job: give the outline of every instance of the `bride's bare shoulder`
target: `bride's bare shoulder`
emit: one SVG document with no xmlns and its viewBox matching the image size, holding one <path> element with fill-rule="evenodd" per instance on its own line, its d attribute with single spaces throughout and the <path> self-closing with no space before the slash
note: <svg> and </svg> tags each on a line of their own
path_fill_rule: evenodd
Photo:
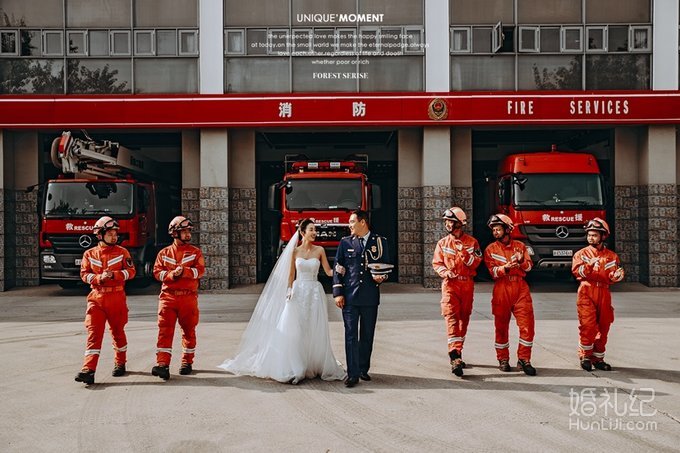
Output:
<svg viewBox="0 0 680 453">
<path fill-rule="evenodd" d="M 316 255 L 320 256 L 325 253 L 325 249 L 321 246 L 316 245 L 313 247 L 315 247 L 314 251 Z"/>
</svg>

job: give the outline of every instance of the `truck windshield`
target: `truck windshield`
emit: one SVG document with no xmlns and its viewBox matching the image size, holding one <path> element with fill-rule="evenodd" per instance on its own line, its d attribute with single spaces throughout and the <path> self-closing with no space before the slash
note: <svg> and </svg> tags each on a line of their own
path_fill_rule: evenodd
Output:
<svg viewBox="0 0 680 453">
<path fill-rule="evenodd" d="M 286 206 L 288 210 L 295 210 L 299 211 L 310 210 L 353 210 L 358 209 L 362 206 L 361 185 L 361 181 L 357 179 L 302 179 L 298 180 L 289 180 L 286 186 Z"/>
<path fill-rule="evenodd" d="M 529 207 L 534 206 L 556 206 L 563 207 L 572 206 L 581 208 L 585 206 L 603 206 L 603 194 L 600 177 L 596 174 L 522 174 L 522 180 L 513 184 L 514 201 L 517 206 Z"/>
<path fill-rule="evenodd" d="M 92 181 L 84 182 L 54 182 L 48 184 L 45 197 L 44 215 L 49 216 L 89 217 L 101 215 L 123 216 L 133 214 L 133 185 L 129 183 L 121 183 Z"/>
</svg>

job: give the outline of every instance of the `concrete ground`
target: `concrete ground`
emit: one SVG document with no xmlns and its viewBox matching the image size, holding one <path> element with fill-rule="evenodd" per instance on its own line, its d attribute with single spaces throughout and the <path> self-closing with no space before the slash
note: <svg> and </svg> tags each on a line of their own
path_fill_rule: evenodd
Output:
<svg viewBox="0 0 680 453">
<path fill-rule="evenodd" d="M 72 380 L 79 369 L 85 345 L 84 315 L 85 291 L 46 286 L 0 293 L 0 364 L 0 450 L 4 452 L 49 451 L 101 452 L 154 451 L 308 451 L 312 452 L 397 451 L 678 451 L 680 440 L 680 291 L 652 290 L 637 284 L 620 285 L 613 296 L 617 314 L 608 345 L 607 359 L 615 369 L 610 372 L 580 370 L 576 354 L 578 334 L 573 283 L 533 284 L 536 330 L 533 359 L 539 375 L 531 378 L 517 371 L 502 373 L 496 367 L 490 299 L 491 284 L 477 284 L 474 311 L 463 354 L 469 366 L 462 380 L 452 375 L 447 361 L 445 327 L 439 312 L 439 293 L 414 286 L 390 284 L 384 285 L 371 372 L 373 379 L 349 390 L 339 381 L 308 380 L 294 386 L 261 379 L 233 376 L 215 367 L 234 353 L 262 286 L 245 287 L 222 294 L 202 294 L 195 373 L 190 376 L 177 376 L 177 360 L 171 366 L 172 377 L 166 383 L 150 375 L 155 356 L 157 287 L 131 291 L 127 377 L 111 378 L 112 356 L 107 331 L 95 385 L 87 387 Z M 344 360 L 341 314 L 328 299 L 332 345 L 339 360 Z M 511 324 L 511 355 L 517 350 L 517 328 Z M 182 350 L 176 337 L 175 351 Z"/>
</svg>

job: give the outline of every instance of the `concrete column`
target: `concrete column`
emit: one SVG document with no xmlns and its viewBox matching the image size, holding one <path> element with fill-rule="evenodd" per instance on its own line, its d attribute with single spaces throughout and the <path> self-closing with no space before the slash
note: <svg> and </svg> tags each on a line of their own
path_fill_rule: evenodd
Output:
<svg viewBox="0 0 680 453">
<path fill-rule="evenodd" d="M 615 184 L 614 193 L 615 215 L 614 223 L 616 242 L 616 251 L 626 272 L 626 281 L 640 282 L 640 186 L 637 163 L 639 159 L 639 144 L 643 135 L 643 128 L 637 127 L 617 127 L 615 131 L 615 173 L 614 178 Z"/>
<path fill-rule="evenodd" d="M 224 51 L 223 47 L 224 43 L 223 20 L 223 0 L 199 0 L 199 14 L 200 34 L 199 73 L 200 81 L 199 85 L 201 94 L 222 94 L 224 91 Z"/>
<path fill-rule="evenodd" d="M 400 129 L 398 139 L 398 168 L 400 169 L 398 179 L 398 240 L 397 261 L 399 265 L 399 283 L 423 284 L 423 219 L 422 215 L 423 203 L 422 171 L 423 157 L 423 144 L 422 129 Z"/>
<path fill-rule="evenodd" d="M 472 169 L 472 132 L 470 128 L 454 128 L 451 132 L 452 136 L 451 149 L 452 201 L 452 205 L 461 207 L 466 213 L 468 218 L 468 226 L 465 231 L 472 235 L 473 214 Z"/>
<path fill-rule="evenodd" d="M 652 59 L 652 89 L 657 90 L 678 90 L 678 40 L 679 6 L 677 0 L 653 0 L 653 33 L 652 46 L 653 50 Z"/>
<path fill-rule="evenodd" d="M 433 127 L 426 127 L 423 131 L 423 162 L 422 166 L 423 178 L 423 208 L 422 212 L 423 226 L 423 269 L 424 277 L 423 282 L 425 287 L 435 288 L 440 285 L 440 279 L 434 272 L 431 265 L 432 255 L 437 242 L 444 234 L 441 217 L 443 211 L 451 206 L 452 201 L 451 178 L 451 132 L 449 128 Z"/>
<path fill-rule="evenodd" d="M 206 275 L 202 283 L 202 288 L 209 289 L 228 289 L 229 277 L 229 231 L 228 212 L 229 208 L 228 185 L 228 161 L 229 135 L 227 129 L 202 129 L 200 133 L 200 189 L 199 193 L 200 209 L 200 243 L 206 259 Z"/>
<path fill-rule="evenodd" d="M 230 265 L 230 286 L 242 284 L 255 284 L 257 280 L 257 234 L 254 226 L 258 225 L 257 218 L 257 196 L 255 184 L 255 132 L 251 130 L 235 130 L 230 132 L 230 154 L 231 158 L 229 162 L 229 195 L 230 253 L 229 257 Z"/>
<path fill-rule="evenodd" d="M 182 130 L 182 137 L 181 161 L 182 169 L 181 206 L 182 214 L 192 220 L 195 224 L 193 241 L 197 244 L 201 244 L 200 231 L 200 156 L 200 134 L 199 130 Z"/>
<path fill-rule="evenodd" d="M 448 92 L 450 85 L 450 62 L 449 39 L 449 0 L 425 0 L 425 41 L 427 45 L 425 52 L 425 91 L 434 92 Z"/>
<path fill-rule="evenodd" d="M 8 263 L 7 258 L 8 253 L 6 249 L 10 246 L 10 242 L 6 233 L 6 218 L 8 211 L 5 199 L 8 193 L 7 188 L 7 176 L 5 173 L 7 166 L 5 162 L 7 155 L 5 148 L 5 132 L 0 128 L 0 291 L 4 291 L 14 286 L 14 279 L 10 274 L 10 269 L 13 269 L 12 263 Z"/>
<path fill-rule="evenodd" d="M 672 125 L 650 125 L 641 148 L 639 168 L 640 192 L 640 236 L 641 240 L 640 261 L 640 281 L 651 286 L 678 286 L 678 202 L 676 149 L 676 127 Z"/>
<path fill-rule="evenodd" d="M 2 207 L 3 211 L 2 226 L 3 269 L 0 275 L 4 290 L 14 286 L 37 286 L 39 282 L 38 218 L 37 213 L 38 196 L 36 190 L 27 193 L 26 188 L 38 183 L 39 154 L 38 135 L 34 132 L 24 132 L 14 133 L 4 132 L 0 141 L 2 148 Z"/>
</svg>

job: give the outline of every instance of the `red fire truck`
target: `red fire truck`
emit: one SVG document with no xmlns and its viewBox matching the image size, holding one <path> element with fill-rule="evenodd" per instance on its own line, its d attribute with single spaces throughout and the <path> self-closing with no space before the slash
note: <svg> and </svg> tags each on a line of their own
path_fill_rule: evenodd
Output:
<svg viewBox="0 0 680 453">
<path fill-rule="evenodd" d="M 349 218 L 353 210 L 362 209 L 370 212 L 380 208 L 380 187 L 369 182 L 366 173 L 368 166 L 368 155 L 357 154 L 338 161 L 310 161 L 305 155 L 286 155 L 285 160 L 285 174 L 282 181 L 269 187 L 269 209 L 280 213 L 279 242 L 277 257 L 295 232 L 299 221 L 305 218 L 313 219 L 317 229 L 317 244 L 323 246 L 326 250 L 329 260 L 333 261 L 340 239 L 349 234 Z"/>
<path fill-rule="evenodd" d="M 39 248 L 40 246 L 41 279 L 59 283 L 63 287 L 72 287 L 80 282 L 79 271 L 83 252 L 98 243 L 91 230 L 97 219 L 105 215 L 115 218 L 120 224 L 119 243 L 130 251 L 137 269 L 138 282 L 144 282 L 151 276 L 153 264 L 158 250 L 171 241 L 165 229 L 171 217 L 178 212 L 178 201 L 167 186 L 158 183 L 154 176 L 155 162 L 137 152 L 110 141 L 97 142 L 85 134 L 84 139 L 74 137 L 70 132 L 65 132 L 53 141 L 51 151 L 52 162 L 63 172 L 60 178 L 48 181 L 42 191 Z"/>
<path fill-rule="evenodd" d="M 553 144 L 552 151 L 509 155 L 500 162 L 495 194 L 497 211 L 509 216 L 516 225 L 511 237 L 525 242 L 534 262 L 535 270 L 559 271 L 570 269 L 572 254 L 586 244 L 583 226 L 594 217 L 605 218 L 605 193 L 603 181 L 597 161 L 593 155 L 585 153 L 559 152 Z"/>
</svg>

